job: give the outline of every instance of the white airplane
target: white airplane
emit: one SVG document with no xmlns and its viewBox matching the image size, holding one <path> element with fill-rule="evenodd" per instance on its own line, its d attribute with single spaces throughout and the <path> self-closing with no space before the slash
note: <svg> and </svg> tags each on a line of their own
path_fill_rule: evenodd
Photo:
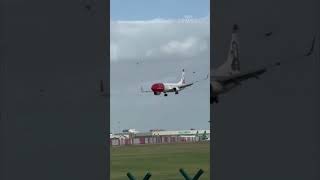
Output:
<svg viewBox="0 0 320 180">
<path fill-rule="evenodd" d="M 270 68 L 281 65 L 279 61 L 273 64 L 248 71 L 244 72 L 240 72 L 239 40 L 238 36 L 239 28 L 236 24 L 233 26 L 232 35 L 230 48 L 226 62 L 212 72 L 215 73 L 210 77 L 211 81 L 210 86 L 210 104 L 217 103 L 219 102 L 219 95 L 226 93 L 238 86 L 242 84 L 240 83 L 251 78 L 256 78 L 258 79 L 260 75 L 264 73 Z"/>
<path fill-rule="evenodd" d="M 183 68 L 181 78 L 179 82 L 175 83 L 155 83 L 150 87 L 151 91 L 147 90 L 143 90 L 142 86 L 141 88 L 141 92 L 145 93 L 146 92 L 153 92 L 154 95 L 159 95 L 162 93 L 165 95 L 163 96 L 167 96 L 169 92 L 174 92 L 175 94 L 179 94 L 179 90 L 180 91 L 200 81 L 200 80 L 190 83 L 186 83 L 185 80 L 185 72 Z M 202 80 L 208 79 L 208 74 L 207 77 Z"/>
</svg>

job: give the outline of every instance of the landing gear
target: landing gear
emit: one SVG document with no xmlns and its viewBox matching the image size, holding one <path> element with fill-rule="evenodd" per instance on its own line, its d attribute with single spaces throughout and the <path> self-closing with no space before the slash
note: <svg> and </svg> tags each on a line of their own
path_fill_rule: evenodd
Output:
<svg viewBox="0 0 320 180">
<path fill-rule="evenodd" d="M 164 96 L 168 96 L 165 92 Z"/>
<path fill-rule="evenodd" d="M 173 88 L 173 91 L 176 93 L 174 94 L 179 94 L 179 92 L 177 88 Z"/>
</svg>

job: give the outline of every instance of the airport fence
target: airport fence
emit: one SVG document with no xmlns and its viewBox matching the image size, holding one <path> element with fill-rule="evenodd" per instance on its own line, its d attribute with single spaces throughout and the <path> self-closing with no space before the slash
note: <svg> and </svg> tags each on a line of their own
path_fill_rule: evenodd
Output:
<svg viewBox="0 0 320 180">
<path fill-rule="evenodd" d="M 198 171 L 194 177 L 190 177 L 185 171 L 186 170 L 180 169 L 179 170 L 179 171 L 184 178 L 186 180 L 199 180 L 200 176 L 205 172 L 202 169 L 198 170 Z M 127 176 L 129 179 L 130 180 L 137 180 L 136 177 L 135 177 L 129 172 L 128 171 Z M 148 172 L 144 177 L 142 180 L 149 180 L 151 178 L 152 174 Z"/>
</svg>

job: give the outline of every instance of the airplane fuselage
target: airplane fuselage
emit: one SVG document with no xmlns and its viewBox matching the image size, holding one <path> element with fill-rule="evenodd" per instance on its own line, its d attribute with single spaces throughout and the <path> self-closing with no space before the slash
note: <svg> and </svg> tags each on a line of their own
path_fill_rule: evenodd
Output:
<svg viewBox="0 0 320 180">
<path fill-rule="evenodd" d="M 153 91 L 154 95 L 161 95 L 159 94 L 164 93 L 166 94 L 168 92 L 174 92 L 178 93 L 178 91 L 182 90 L 181 85 L 183 84 L 175 83 L 156 83 L 151 86 L 151 90 Z"/>
<path fill-rule="evenodd" d="M 151 91 L 144 91 L 142 87 L 141 86 L 141 91 L 144 92 L 153 92 L 154 95 L 159 95 L 162 93 L 164 93 L 164 97 L 165 96 L 169 95 L 166 93 L 170 92 L 174 92 L 175 94 L 179 94 L 179 90 L 180 91 L 190 86 L 199 81 L 192 82 L 190 83 L 186 83 L 185 81 L 184 72 L 185 74 L 184 69 L 182 69 L 182 73 L 180 81 L 175 83 L 155 83 L 150 87 Z M 208 77 L 207 75 L 207 77 L 206 80 Z"/>
</svg>

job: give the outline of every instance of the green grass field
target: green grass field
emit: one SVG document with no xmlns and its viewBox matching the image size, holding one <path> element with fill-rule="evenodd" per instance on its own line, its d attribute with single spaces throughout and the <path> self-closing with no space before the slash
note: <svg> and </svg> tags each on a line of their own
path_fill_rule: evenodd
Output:
<svg viewBox="0 0 320 180">
<path fill-rule="evenodd" d="M 144 145 L 139 145 L 116 147 L 111 147 L 111 180 L 128 180 L 127 172 L 131 172 L 138 180 L 143 178 L 148 171 L 152 174 L 150 180 L 184 180 L 183 176 L 180 174 L 179 169 L 183 168 L 192 178 L 200 168 L 204 170 L 204 174 L 199 178 L 202 180 L 210 180 L 210 173 L 209 169 L 210 165 L 210 147 L 209 143 L 189 143 L 187 144 L 166 144 Z"/>
</svg>

